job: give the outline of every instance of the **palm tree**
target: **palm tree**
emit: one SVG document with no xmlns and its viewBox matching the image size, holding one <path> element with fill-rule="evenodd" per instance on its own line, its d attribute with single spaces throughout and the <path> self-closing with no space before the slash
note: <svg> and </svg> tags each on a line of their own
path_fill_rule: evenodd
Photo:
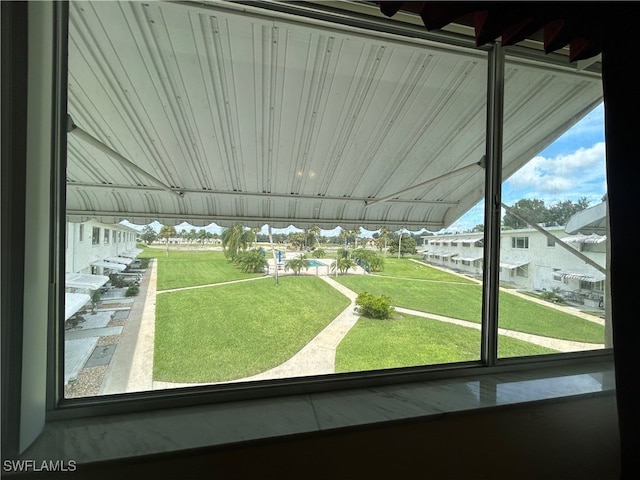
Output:
<svg viewBox="0 0 640 480">
<path fill-rule="evenodd" d="M 383 241 L 385 255 L 386 257 L 387 249 L 387 243 L 392 231 L 385 227 L 381 227 L 379 231 L 379 239 Z"/>
<path fill-rule="evenodd" d="M 293 270 L 295 275 L 299 275 L 302 269 L 308 270 L 309 266 L 309 262 L 304 255 L 300 255 L 299 257 L 287 260 L 285 264 L 285 270 L 289 270 L 289 269 Z"/>
<path fill-rule="evenodd" d="M 241 270 L 246 273 L 261 273 L 268 265 L 266 258 L 260 250 L 255 249 L 245 252 L 243 252 L 237 255 L 235 261 L 239 265 Z"/>
<path fill-rule="evenodd" d="M 241 239 L 244 232 L 244 228 L 242 224 L 237 224 L 233 226 L 224 229 L 221 235 L 221 239 L 223 248 L 225 252 L 225 256 L 232 258 L 236 256 L 240 248 L 241 243 Z"/>
<path fill-rule="evenodd" d="M 303 247 L 305 242 L 305 236 L 304 232 L 296 232 L 290 234 L 290 240 L 291 244 L 297 248 L 298 250 L 302 250 Z"/>
<path fill-rule="evenodd" d="M 251 246 L 255 240 L 255 231 L 252 229 L 247 229 L 241 224 L 237 224 L 232 227 L 227 228 L 223 231 L 220 237 L 222 241 L 222 245 L 226 256 L 232 258 L 236 256 L 240 250 L 245 250 Z"/>
<path fill-rule="evenodd" d="M 169 238 L 176 237 L 177 234 L 174 226 L 163 225 L 160 230 L 158 234 L 158 238 L 165 239 L 166 245 L 166 254 L 167 256 L 169 251 L 168 246 Z"/>
<path fill-rule="evenodd" d="M 350 258 L 346 258 L 342 257 L 337 259 L 335 263 L 334 261 L 331 266 L 331 271 L 336 271 L 336 267 L 340 274 L 345 274 L 349 268 L 353 267 L 355 264 Z"/>
<path fill-rule="evenodd" d="M 309 232 L 313 237 L 316 243 L 316 247 L 320 248 L 319 238 L 321 231 L 320 227 L 317 225 L 315 225 L 310 228 L 309 227 Z"/>
</svg>

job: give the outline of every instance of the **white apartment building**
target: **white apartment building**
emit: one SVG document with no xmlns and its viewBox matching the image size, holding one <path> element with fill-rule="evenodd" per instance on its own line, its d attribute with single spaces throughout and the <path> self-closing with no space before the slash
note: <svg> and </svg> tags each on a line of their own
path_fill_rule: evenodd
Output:
<svg viewBox="0 0 640 480">
<path fill-rule="evenodd" d="M 137 230 L 118 224 L 103 224 L 93 220 L 81 223 L 67 222 L 66 253 L 66 273 L 105 275 L 125 270 L 126 266 L 130 264 L 139 252 L 136 247 Z"/>
<path fill-rule="evenodd" d="M 567 300 L 593 307 L 603 308 L 605 275 L 593 266 L 564 248 L 556 241 L 533 228 L 506 230 L 501 231 L 500 252 L 500 282 L 512 285 L 517 288 L 532 291 L 550 291 L 557 288 Z M 483 260 L 483 232 L 473 233 L 427 236 L 423 237 L 423 260 L 428 263 L 477 277 L 482 276 Z M 600 266 L 604 268 L 606 264 L 606 236 L 593 233 L 589 235 L 578 234 L 572 235 L 567 234 L 563 226 L 544 228 L 550 233 L 569 246 L 569 248 L 581 253 Z"/>
</svg>

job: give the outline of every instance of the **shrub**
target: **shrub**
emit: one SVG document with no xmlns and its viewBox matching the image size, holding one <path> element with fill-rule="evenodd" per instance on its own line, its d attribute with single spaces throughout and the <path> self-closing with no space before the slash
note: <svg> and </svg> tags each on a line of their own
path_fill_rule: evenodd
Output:
<svg viewBox="0 0 640 480">
<path fill-rule="evenodd" d="M 258 249 L 251 249 L 253 250 L 238 253 L 234 258 L 234 263 L 238 265 L 243 272 L 248 273 L 260 273 L 269 265 L 262 251 Z"/>
<path fill-rule="evenodd" d="M 131 286 L 126 290 L 125 295 L 127 297 L 137 296 L 139 292 L 139 287 L 135 286 Z"/>
<path fill-rule="evenodd" d="M 367 292 L 361 292 L 358 296 L 355 302 L 363 316 L 374 319 L 386 319 L 390 318 L 396 310 L 391 306 L 392 300 L 388 295 L 375 296 Z"/>
<path fill-rule="evenodd" d="M 303 255 L 302 255 L 297 258 L 290 259 L 285 262 L 285 270 L 289 270 L 289 269 L 293 270 L 294 274 L 299 275 L 302 269 L 308 270 L 309 266 L 309 263 Z"/>
</svg>

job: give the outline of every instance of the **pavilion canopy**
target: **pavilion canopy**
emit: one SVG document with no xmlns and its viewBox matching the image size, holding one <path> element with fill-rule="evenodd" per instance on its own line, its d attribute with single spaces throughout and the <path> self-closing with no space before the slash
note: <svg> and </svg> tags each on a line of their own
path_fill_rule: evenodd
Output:
<svg viewBox="0 0 640 480">
<path fill-rule="evenodd" d="M 487 52 L 308 21 L 300 17 L 256 13 L 249 8 L 180 2 L 70 2 L 68 111 L 77 129 L 68 134 L 67 213 L 71 221 L 117 222 L 125 218 L 137 224 L 155 221 L 175 225 L 185 220 L 194 225 L 242 223 L 251 226 L 341 227 L 435 229 L 447 227 L 484 197 L 484 170 L 478 164 L 485 153 Z M 514 58 L 507 61 L 506 72 L 503 171 L 506 179 L 602 101 L 600 77 L 591 73 L 540 65 Z M 80 137 L 82 130 L 152 176 L 157 182 L 107 155 Z M 414 191 L 409 188 L 463 168 L 462 172 Z"/>
</svg>

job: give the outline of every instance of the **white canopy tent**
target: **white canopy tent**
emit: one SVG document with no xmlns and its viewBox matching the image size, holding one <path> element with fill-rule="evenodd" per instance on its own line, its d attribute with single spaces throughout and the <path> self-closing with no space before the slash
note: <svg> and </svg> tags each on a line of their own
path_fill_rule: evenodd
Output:
<svg viewBox="0 0 640 480">
<path fill-rule="evenodd" d="M 487 62 L 483 51 L 371 32 L 222 2 L 201 3 L 133 2 L 72 2 L 70 6 L 68 111 L 76 127 L 68 136 L 67 213 L 71 221 L 117 222 L 125 218 L 138 223 L 177 224 L 185 220 L 195 225 L 244 223 L 249 226 L 345 227 L 438 229 L 448 226 L 484 197 L 484 170 L 478 165 L 485 153 Z M 503 174 L 509 176 L 602 101 L 599 75 L 513 59 L 507 62 L 505 88 Z M 106 155 L 90 138 L 117 153 Z"/>
</svg>

